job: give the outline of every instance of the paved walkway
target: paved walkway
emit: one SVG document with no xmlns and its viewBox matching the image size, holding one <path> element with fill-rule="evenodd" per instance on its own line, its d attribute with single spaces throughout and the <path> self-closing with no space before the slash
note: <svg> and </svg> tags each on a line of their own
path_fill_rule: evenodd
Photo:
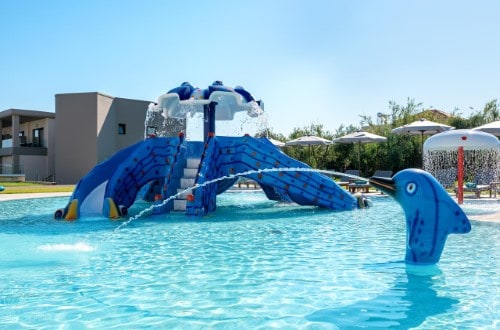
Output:
<svg viewBox="0 0 500 330">
<path fill-rule="evenodd" d="M 489 222 L 500 223 L 500 212 L 496 212 L 496 213 L 480 215 L 474 215 L 469 217 L 470 220 L 482 221 Z"/>
<path fill-rule="evenodd" d="M 67 196 L 71 196 L 72 192 L 55 192 L 53 193 L 30 193 L 8 194 L 0 194 L 0 201 L 17 200 L 22 199 L 39 198 Z"/>
</svg>

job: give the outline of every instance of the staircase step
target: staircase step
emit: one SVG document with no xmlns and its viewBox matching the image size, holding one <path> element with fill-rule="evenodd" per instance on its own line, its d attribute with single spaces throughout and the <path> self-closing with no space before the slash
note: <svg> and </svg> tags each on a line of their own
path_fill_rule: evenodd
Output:
<svg viewBox="0 0 500 330">
<path fill-rule="evenodd" d="M 184 168 L 183 178 L 195 178 L 197 176 L 198 170 L 197 168 Z"/>
<path fill-rule="evenodd" d="M 200 162 L 200 158 L 188 158 L 186 164 L 186 168 L 195 169 L 197 169 L 199 166 Z"/>
<path fill-rule="evenodd" d="M 181 178 L 180 181 L 180 188 L 183 189 L 189 188 L 194 186 L 195 182 L 195 178 Z"/>
<path fill-rule="evenodd" d="M 178 195 L 176 199 L 183 199 L 185 200 L 187 195 L 192 194 L 192 190 L 190 189 L 187 190 L 183 189 L 177 189 L 177 193 L 179 193 L 183 192 L 182 194 Z"/>
<path fill-rule="evenodd" d="M 187 189 L 194 186 L 200 162 L 200 158 L 188 158 L 186 162 L 186 167 L 183 172 L 183 176 L 180 180 L 180 185 L 178 190 L 177 188 L 177 193 L 184 192 L 178 196 L 174 201 L 174 211 L 186 211 L 186 202 L 187 204 L 186 198 L 188 194 L 192 194 L 192 189 Z"/>
<path fill-rule="evenodd" d="M 174 200 L 174 211 L 185 211 L 186 209 L 186 200 L 176 200 L 178 199 Z"/>
</svg>

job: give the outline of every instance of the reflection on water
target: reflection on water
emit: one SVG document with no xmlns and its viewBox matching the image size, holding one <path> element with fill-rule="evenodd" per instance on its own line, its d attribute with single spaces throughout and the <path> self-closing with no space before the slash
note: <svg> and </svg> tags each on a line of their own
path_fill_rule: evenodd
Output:
<svg viewBox="0 0 500 330">
<path fill-rule="evenodd" d="M 394 286 L 372 299 L 359 301 L 350 305 L 334 308 L 330 308 L 319 310 L 307 316 L 308 321 L 330 323 L 342 328 L 372 328 L 376 327 L 406 329 L 417 327 L 423 323 L 429 317 L 444 313 L 448 311 L 460 301 L 455 298 L 439 296 L 433 288 L 434 281 L 444 281 L 442 273 L 436 266 L 413 266 L 407 265 L 405 275 L 395 281 Z"/>
</svg>

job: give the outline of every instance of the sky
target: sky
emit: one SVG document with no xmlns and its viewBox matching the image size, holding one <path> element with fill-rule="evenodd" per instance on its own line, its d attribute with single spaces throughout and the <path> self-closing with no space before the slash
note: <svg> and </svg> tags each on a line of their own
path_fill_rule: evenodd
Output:
<svg viewBox="0 0 500 330">
<path fill-rule="evenodd" d="M 186 81 L 197 87 L 206 88 L 214 81 L 221 80 L 227 86 L 242 86 L 264 102 L 270 129 L 286 136 L 295 128 L 302 128 L 321 123 L 327 131 L 333 132 L 342 125 L 360 126 L 360 116 L 369 116 L 376 120 L 377 113 L 390 113 L 389 101 L 404 105 L 409 98 L 423 104 L 423 108 L 434 108 L 450 113 L 456 109 L 465 117 L 483 108 L 488 101 L 500 98 L 500 1 L 422 0 L 220 0 L 216 1 L 132 0 L 0 0 L 0 111 L 12 108 L 55 112 L 55 95 L 59 93 L 100 92 L 117 97 L 155 101 L 162 94 Z"/>
</svg>

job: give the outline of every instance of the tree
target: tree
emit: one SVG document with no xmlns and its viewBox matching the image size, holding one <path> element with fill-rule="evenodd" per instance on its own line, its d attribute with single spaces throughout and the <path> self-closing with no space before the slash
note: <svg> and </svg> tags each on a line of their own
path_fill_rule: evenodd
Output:
<svg viewBox="0 0 500 330">
<path fill-rule="evenodd" d="M 288 137 L 274 132 L 270 129 L 263 132 L 260 136 L 266 136 L 283 141 L 294 139 L 306 135 L 316 135 L 330 140 L 353 132 L 362 130 L 388 137 L 386 143 L 376 143 L 363 145 L 362 172 L 370 174 L 379 169 L 390 170 L 397 172 L 406 168 L 417 167 L 421 165 L 420 143 L 420 136 L 401 135 L 393 134 L 392 129 L 414 121 L 423 117 L 430 120 L 443 123 L 459 129 L 464 128 L 473 128 L 500 119 L 500 108 L 496 98 L 485 104 L 483 110 L 474 112 L 467 118 L 462 117 L 458 108 L 453 109 L 450 119 L 434 118 L 433 113 L 429 111 L 425 112 L 422 103 L 416 101 L 412 98 L 408 98 L 403 106 L 393 101 L 388 102 L 389 114 L 380 114 L 375 121 L 369 116 L 360 116 L 360 127 L 352 125 L 346 126 L 342 124 L 332 133 L 326 130 L 323 124 L 312 124 L 299 128 L 295 128 Z M 329 146 L 313 147 L 309 164 L 309 157 L 308 148 L 286 147 L 282 150 L 291 157 L 320 169 L 334 169 L 341 172 L 357 167 L 357 151 L 353 144 L 334 144 Z"/>
</svg>

